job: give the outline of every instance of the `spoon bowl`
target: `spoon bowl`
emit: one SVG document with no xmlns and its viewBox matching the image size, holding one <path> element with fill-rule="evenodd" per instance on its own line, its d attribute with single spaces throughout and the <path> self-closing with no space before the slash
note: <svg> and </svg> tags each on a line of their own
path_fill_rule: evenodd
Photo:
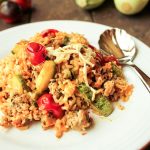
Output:
<svg viewBox="0 0 150 150">
<path fill-rule="evenodd" d="M 99 42 L 99 46 L 102 52 L 103 53 L 107 55 L 114 55 L 122 65 L 128 65 L 132 67 L 149 92 L 150 94 L 150 88 L 146 81 L 142 76 L 141 74 L 144 74 L 150 81 L 150 77 L 149 77 L 139 68 L 133 63 L 133 59 L 134 59 L 137 53 L 137 49 L 136 48 L 135 43 L 131 36 L 124 30 L 116 28 L 112 28 L 114 29 L 105 30 L 100 36 Z"/>
</svg>

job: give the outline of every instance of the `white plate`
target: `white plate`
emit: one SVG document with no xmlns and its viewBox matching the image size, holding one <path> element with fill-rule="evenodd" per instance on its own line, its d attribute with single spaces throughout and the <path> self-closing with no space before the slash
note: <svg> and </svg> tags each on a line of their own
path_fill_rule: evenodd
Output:
<svg viewBox="0 0 150 150">
<path fill-rule="evenodd" d="M 28 130 L 24 131 L 20 131 L 16 129 L 11 129 L 5 132 L 0 132 L 0 145 L 1 149 L 8 150 L 6 149 L 24 150 L 28 149 L 45 150 L 49 149 L 56 150 L 110 150 L 133 150 L 141 148 L 145 144 L 150 140 L 150 95 L 145 88 L 137 76 L 130 67 L 125 67 L 125 74 L 129 82 L 134 84 L 134 91 L 128 102 L 124 104 L 125 106 L 125 110 L 121 111 L 117 109 L 113 112 L 111 116 L 109 117 L 112 121 L 100 119 L 98 116 L 95 116 L 95 125 L 86 135 L 82 135 L 77 132 L 73 131 L 64 134 L 64 136 L 60 139 L 56 138 L 53 130 L 43 131 L 39 124 L 34 125 Z M 32 36 L 36 33 L 48 28 L 53 28 L 57 29 L 61 31 L 72 32 L 77 32 L 85 35 L 88 39 L 94 46 L 98 47 L 97 41 L 98 43 L 99 34 L 109 27 L 107 26 L 92 23 L 75 21 L 48 21 L 46 22 L 32 23 L 13 28 L 0 32 L 0 58 L 8 54 L 16 42 L 22 39 L 26 39 Z M 139 41 L 140 40 L 135 39 L 136 44 L 139 51 L 137 56 L 134 61 L 134 62 L 150 76 L 150 71 L 148 63 L 150 59 L 150 49 L 146 45 Z"/>
</svg>

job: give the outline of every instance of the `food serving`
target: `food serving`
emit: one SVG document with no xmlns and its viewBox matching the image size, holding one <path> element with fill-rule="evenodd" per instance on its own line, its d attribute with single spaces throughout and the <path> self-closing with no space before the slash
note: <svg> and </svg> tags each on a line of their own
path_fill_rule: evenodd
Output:
<svg viewBox="0 0 150 150">
<path fill-rule="evenodd" d="M 17 43 L 12 50 L 10 55 L 0 61 L 0 110 L 3 114 L 0 121 L 0 125 L 6 128 L 15 127 L 19 129 L 28 129 L 34 121 L 40 121 L 41 125 L 44 130 L 51 128 L 56 129 L 56 136 L 60 138 L 63 134 L 71 129 L 79 131 L 83 134 L 85 134 L 87 130 L 94 125 L 93 114 L 94 113 L 101 116 L 107 117 L 114 111 L 114 102 L 121 100 L 127 101 L 132 93 L 133 85 L 128 84 L 123 73 L 122 67 L 114 56 L 105 56 L 97 49 L 91 45 L 82 35 L 74 33 L 69 34 L 67 33 L 61 32 L 55 29 L 49 29 L 39 33 L 27 40 L 23 40 Z"/>
</svg>

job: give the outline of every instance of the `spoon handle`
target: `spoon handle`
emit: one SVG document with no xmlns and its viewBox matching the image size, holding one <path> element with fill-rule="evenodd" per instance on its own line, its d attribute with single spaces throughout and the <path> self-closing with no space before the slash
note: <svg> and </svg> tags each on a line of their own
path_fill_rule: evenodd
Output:
<svg viewBox="0 0 150 150">
<path fill-rule="evenodd" d="M 146 75 L 146 77 L 150 82 L 150 78 L 137 66 L 134 64 L 129 65 L 132 66 L 140 79 L 143 83 L 147 89 L 150 94 L 150 87 L 147 82 L 142 76 L 143 73 L 145 77 Z"/>
</svg>

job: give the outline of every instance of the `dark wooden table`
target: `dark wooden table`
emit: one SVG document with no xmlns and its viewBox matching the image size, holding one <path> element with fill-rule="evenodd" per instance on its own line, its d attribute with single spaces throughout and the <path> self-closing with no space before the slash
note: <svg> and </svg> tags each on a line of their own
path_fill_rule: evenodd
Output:
<svg viewBox="0 0 150 150">
<path fill-rule="evenodd" d="M 37 22 L 37 21 L 50 20 L 62 20 L 66 19 L 73 20 L 79 20 L 95 22 L 111 26 L 116 27 L 122 28 L 128 31 L 128 32 L 141 40 L 149 46 L 150 46 L 150 2 L 149 4 L 140 14 L 132 16 L 126 16 L 121 14 L 116 10 L 112 0 L 108 0 L 100 7 L 94 10 L 90 11 L 86 11 L 81 9 L 75 4 L 74 0 L 33 0 L 33 7 L 34 9 L 32 13 L 26 14 L 24 18 L 22 23 Z M 0 22 L 0 31 L 17 25 L 19 24 L 10 25 L 6 24 L 1 21 Z"/>
<path fill-rule="evenodd" d="M 33 0 L 33 8 L 32 12 L 27 13 L 24 17 L 22 23 L 10 25 L 5 23 L 0 20 L 0 31 L 21 24 L 40 21 L 49 20 L 78 20 L 94 22 L 111 26 L 116 27 L 122 28 L 142 41 L 149 46 L 150 46 L 150 1 L 147 7 L 140 13 L 136 15 L 132 16 L 126 16 L 121 14 L 116 10 L 112 0 L 107 0 L 103 5 L 96 9 L 89 11 L 82 10 L 82 9 L 77 6 L 76 5 L 74 1 L 75 0 Z M 146 150 L 150 149 L 150 147 L 145 148 L 145 150 Z M 150 81 L 147 80 L 150 85 Z"/>
</svg>

